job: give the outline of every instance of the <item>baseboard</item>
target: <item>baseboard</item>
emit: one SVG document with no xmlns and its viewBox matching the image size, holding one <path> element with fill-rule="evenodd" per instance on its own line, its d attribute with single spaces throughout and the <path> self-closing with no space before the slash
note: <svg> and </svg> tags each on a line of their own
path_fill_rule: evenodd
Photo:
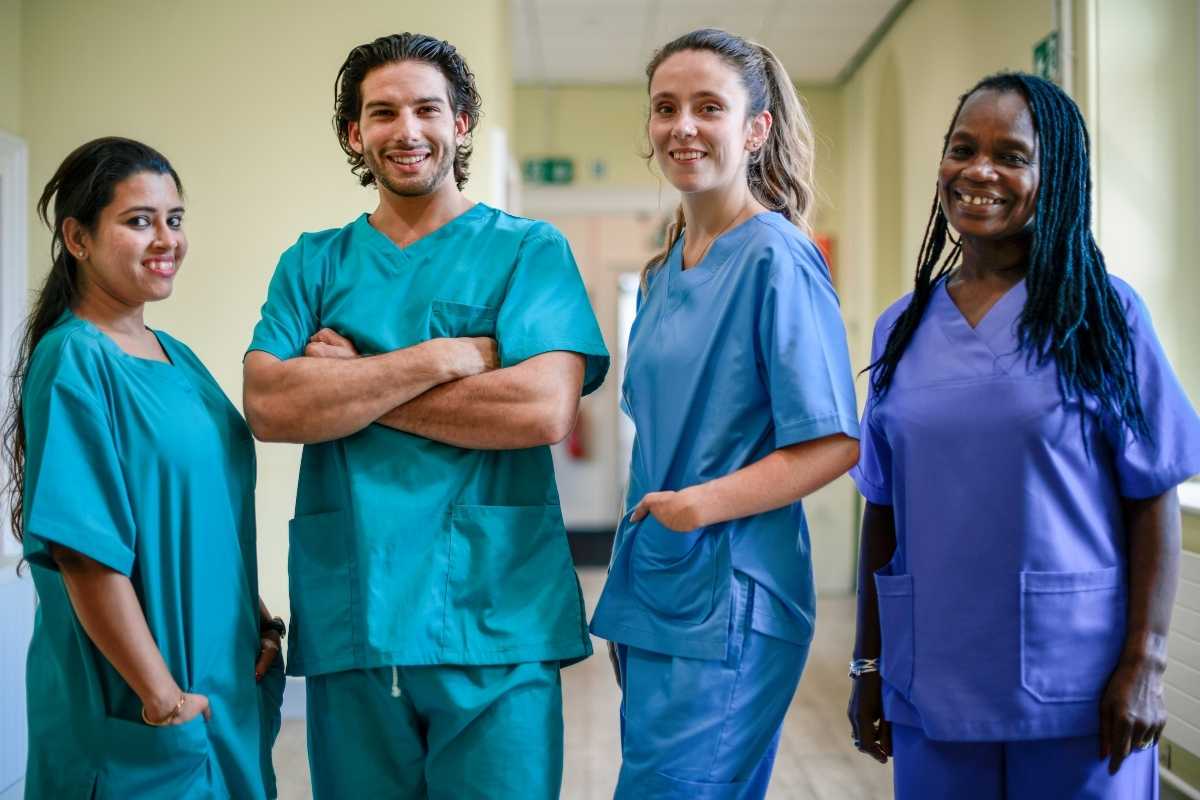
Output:
<svg viewBox="0 0 1200 800">
<path fill-rule="evenodd" d="M 573 529 L 568 531 L 568 539 L 574 563 L 577 567 L 590 566 L 605 566 L 609 563 L 615 534 L 614 530 L 610 528 L 601 529 Z"/>
</svg>

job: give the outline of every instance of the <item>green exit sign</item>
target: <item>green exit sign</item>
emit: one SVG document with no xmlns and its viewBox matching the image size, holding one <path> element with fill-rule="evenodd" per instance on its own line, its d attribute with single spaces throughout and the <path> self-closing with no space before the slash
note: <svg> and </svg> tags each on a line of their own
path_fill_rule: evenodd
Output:
<svg viewBox="0 0 1200 800">
<path fill-rule="evenodd" d="M 525 183 L 549 185 L 566 185 L 573 182 L 575 172 L 573 159 L 559 157 L 527 158 L 523 163 L 523 178 Z"/>
<path fill-rule="evenodd" d="M 1038 76 L 1056 83 L 1060 83 L 1060 63 L 1059 40 L 1058 32 L 1052 32 L 1033 46 L 1033 72 Z"/>
</svg>

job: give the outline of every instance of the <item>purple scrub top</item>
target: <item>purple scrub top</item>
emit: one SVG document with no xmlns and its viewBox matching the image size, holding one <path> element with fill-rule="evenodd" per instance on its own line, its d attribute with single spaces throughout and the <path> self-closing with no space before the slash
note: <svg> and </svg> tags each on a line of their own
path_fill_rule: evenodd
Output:
<svg viewBox="0 0 1200 800">
<path fill-rule="evenodd" d="M 882 632 L 885 717 L 895 723 L 921 727 L 929 738 L 941 740 L 1013 740 L 1091 735 L 1099 731 L 1099 700 L 1120 654 L 1125 634 L 1128 580 L 1121 498 L 1153 498 L 1200 471 L 1200 422 L 1159 345 L 1144 303 L 1124 281 L 1109 277 L 1124 307 L 1134 345 L 1139 391 L 1152 439 L 1136 439 L 1091 396 L 1063 400 L 1053 359 L 1038 367 L 1017 350 L 1016 325 L 1028 295 L 1024 280 L 1005 294 L 973 330 L 939 281 L 924 316 L 897 367 L 891 387 L 881 400 L 870 392 L 863 419 L 860 463 L 851 474 L 867 501 L 894 508 L 898 544 L 893 560 L 876 574 Z M 906 296 L 883 313 L 875 328 L 872 361 L 882 353 L 888 333 L 910 299 Z"/>
</svg>

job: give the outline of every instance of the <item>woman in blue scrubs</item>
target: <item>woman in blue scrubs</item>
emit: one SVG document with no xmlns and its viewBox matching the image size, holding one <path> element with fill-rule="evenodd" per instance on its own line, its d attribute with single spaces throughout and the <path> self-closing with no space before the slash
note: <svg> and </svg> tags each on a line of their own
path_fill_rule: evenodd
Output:
<svg viewBox="0 0 1200 800">
<path fill-rule="evenodd" d="M 161 153 L 130 139 L 106 138 L 86 143 L 68 156 L 45 188 L 37 209 L 53 232 L 51 269 L 26 324 L 5 432 L 12 477 L 13 525 L 31 567 L 39 601 L 27 664 L 28 754 L 26 798 L 259 798 L 275 796 L 270 750 L 278 729 L 282 694 L 281 621 L 271 620 L 258 597 L 255 547 L 253 442 L 242 418 L 192 351 L 174 338 L 144 326 L 144 305 L 168 297 L 187 249 L 179 178 Z"/>
<path fill-rule="evenodd" d="M 813 631 L 814 597 L 808 534 L 800 499 L 849 469 L 857 458 L 858 423 L 844 330 L 827 266 L 807 234 L 812 206 L 812 134 L 795 91 L 781 64 L 769 50 L 718 29 L 690 32 L 659 50 L 647 68 L 650 98 L 648 134 L 654 160 L 683 198 L 665 250 L 647 266 L 629 344 L 622 403 L 636 426 L 627 513 L 620 523 L 608 579 L 592 622 L 592 632 L 614 643 L 622 693 L 622 762 L 616 798 L 762 798 L 765 794 L 782 723 L 802 672 Z"/>
<path fill-rule="evenodd" d="M 1165 724 L 1162 679 L 1180 549 L 1180 522 L 1175 486 L 1200 470 L 1200 421 L 1168 364 L 1141 299 L 1126 283 L 1109 275 L 1091 234 L 1088 141 L 1082 117 L 1069 97 L 1048 81 L 1024 74 L 1002 74 L 985 79 L 961 98 L 945 140 L 935 199 L 912 293 L 884 312 L 876 326 L 860 463 L 853 474 L 864 498 L 858 624 L 849 715 L 856 747 L 883 763 L 893 755 L 896 798 L 1149 798 L 1157 796 L 1157 742 Z"/>
</svg>

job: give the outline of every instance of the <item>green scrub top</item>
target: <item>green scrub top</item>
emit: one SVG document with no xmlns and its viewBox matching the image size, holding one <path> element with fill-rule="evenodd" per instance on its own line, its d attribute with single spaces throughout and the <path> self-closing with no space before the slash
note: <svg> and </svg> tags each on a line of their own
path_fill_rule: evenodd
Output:
<svg viewBox="0 0 1200 800">
<path fill-rule="evenodd" d="M 255 462 L 253 443 L 243 419 L 190 349 L 161 331 L 156 334 L 171 364 L 129 356 L 95 326 L 67 312 L 38 344 L 30 363 L 23 394 L 27 456 L 24 492 L 24 557 L 29 561 L 39 601 L 28 657 L 27 683 L 29 748 L 26 788 L 28 798 L 261 798 L 275 795 L 269 754 L 279 723 L 282 670 L 256 684 L 252 670 L 259 646 L 254 504 Z M 199 717 L 183 725 L 154 728 L 140 722 L 141 701 L 83 631 L 49 550 L 51 543 L 70 548 L 129 577 L 162 657 L 180 688 L 209 698 L 212 721 Z"/>
<path fill-rule="evenodd" d="M 304 447 L 290 541 L 289 566 L 292 613 L 288 674 L 307 675 L 391 665 L 453 664 L 474 665 L 579 659 L 591 653 L 581 595 L 567 544 L 548 447 L 493 451 L 464 449 L 373 424 L 348 437 Z M 502 368 L 547 351 L 572 351 L 586 356 L 584 394 L 600 386 L 610 361 L 568 242 L 554 227 L 479 204 L 435 231 L 402 249 L 371 226 L 366 213 L 344 228 L 302 235 L 281 257 L 249 349 L 265 351 L 283 360 L 300 356 L 311 334 L 326 326 L 350 338 L 364 356 L 405 348 L 436 337 L 488 336 L 496 338 Z"/>
</svg>

